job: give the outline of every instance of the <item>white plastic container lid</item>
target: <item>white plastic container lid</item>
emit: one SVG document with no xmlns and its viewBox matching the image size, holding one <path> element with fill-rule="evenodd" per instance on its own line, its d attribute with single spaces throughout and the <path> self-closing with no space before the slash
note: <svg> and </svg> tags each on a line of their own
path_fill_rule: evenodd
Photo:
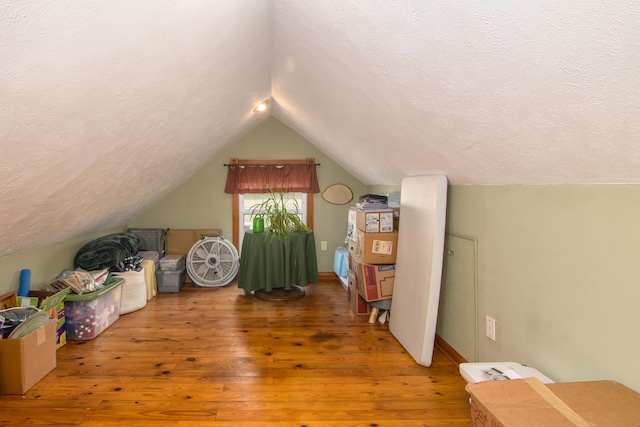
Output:
<svg viewBox="0 0 640 427">
<path fill-rule="evenodd" d="M 160 259 L 161 264 L 162 263 L 177 263 L 181 261 L 183 259 L 184 255 L 167 255 Z"/>
<path fill-rule="evenodd" d="M 460 373 L 467 383 L 476 383 L 485 381 L 517 379 L 533 377 L 537 378 L 544 383 L 554 383 L 554 381 L 535 369 L 515 362 L 488 362 L 486 363 L 461 363 L 459 366 Z"/>
</svg>

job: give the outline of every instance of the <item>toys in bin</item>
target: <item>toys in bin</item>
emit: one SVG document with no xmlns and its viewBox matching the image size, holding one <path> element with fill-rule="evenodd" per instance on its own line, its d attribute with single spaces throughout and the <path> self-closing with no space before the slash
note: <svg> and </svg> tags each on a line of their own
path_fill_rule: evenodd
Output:
<svg viewBox="0 0 640 427">
<path fill-rule="evenodd" d="M 66 319 L 67 339 L 74 340 L 88 340 L 97 336 L 117 320 L 120 315 L 121 293 L 124 280 L 120 278 L 110 279 L 107 285 L 96 291 L 82 294 L 70 294 L 65 297 L 65 309 Z"/>
<path fill-rule="evenodd" d="M 49 286 L 52 290 L 61 290 L 68 287 L 73 293 L 80 294 L 97 291 L 112 280 L 108 269 L 105 269 L 93 271 L 88 271 L 80 269 L 76 269 L 74 270 L 63 270 Z"/>
</svg>

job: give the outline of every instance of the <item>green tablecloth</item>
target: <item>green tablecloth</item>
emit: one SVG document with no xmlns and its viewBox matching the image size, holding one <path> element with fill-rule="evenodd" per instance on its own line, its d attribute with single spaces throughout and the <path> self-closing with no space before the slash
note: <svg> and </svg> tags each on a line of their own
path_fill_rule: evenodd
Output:
<svg viewBox="0 0 640 427">
<path fill-rule="evenodd" d="M 292 234 L 284 241 L 277 239 L 265 239 L 266 233 L 255 233 L 248 231 L 244 236 L 241 253 L 238 277 L 238 287 L 250 291 L 261 289 L 267 291 L 278 289 L 290 290 L 293 284 L 303 286 L 310 282 L 317 282 L 318 278 L 317 264 L 314 235 L 312 231 L 306 232 L 296 232 Z"/>
</svg>

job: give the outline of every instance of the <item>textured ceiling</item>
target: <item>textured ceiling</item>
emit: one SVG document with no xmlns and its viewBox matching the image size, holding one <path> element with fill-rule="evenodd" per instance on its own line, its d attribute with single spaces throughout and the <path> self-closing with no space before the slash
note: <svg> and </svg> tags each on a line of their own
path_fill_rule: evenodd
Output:
<svg viewBox="0 0 640 427">
<path fill-rule="evenodd" d="M 455 184 L 640 183 L 640 3 L 618 0 L 603 2 L 563 1 L 514 2 L 505 0 L 478 1 L 212 0 L 117 0 L 106 2 L 69 0 L 36 0 L 27 2 L 0 2 L 0 215 L 0 257 L 95 230 L 124 225 L 178 185 L 261 119 L 250 112 L 257 101 L 272 96 L 272 114 L 302 135 L 366 184 L 399 184 L 404 176 L 443 173 Z"/>
<path fill-rule="evenodd" d="M 586 2 L 582 1 L 535 1 L 529 2 L 460 0 L 456 1 L 273 1 L 272 35 L 272 91 L 279 107 L 273 114 L 306 137 L 367 184 L 398 183 L 403 176 L 441 172 L 456 184 L 640 183 L 640 3 L 629 1 Z"/>
</svg>

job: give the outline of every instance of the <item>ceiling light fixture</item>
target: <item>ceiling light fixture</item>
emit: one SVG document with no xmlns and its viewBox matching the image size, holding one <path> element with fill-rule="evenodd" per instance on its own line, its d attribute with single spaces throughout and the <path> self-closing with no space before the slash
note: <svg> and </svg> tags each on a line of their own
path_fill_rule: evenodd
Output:
<svg viewBox="0 0 640 427">
<path fill-rule="evenodd" d="M 267 99 L 263 101 L 254 108 L 253 112 L 263 112 L 267 110 L 268 102 L 269 104 L 269 99 Z"/>
</svg>

